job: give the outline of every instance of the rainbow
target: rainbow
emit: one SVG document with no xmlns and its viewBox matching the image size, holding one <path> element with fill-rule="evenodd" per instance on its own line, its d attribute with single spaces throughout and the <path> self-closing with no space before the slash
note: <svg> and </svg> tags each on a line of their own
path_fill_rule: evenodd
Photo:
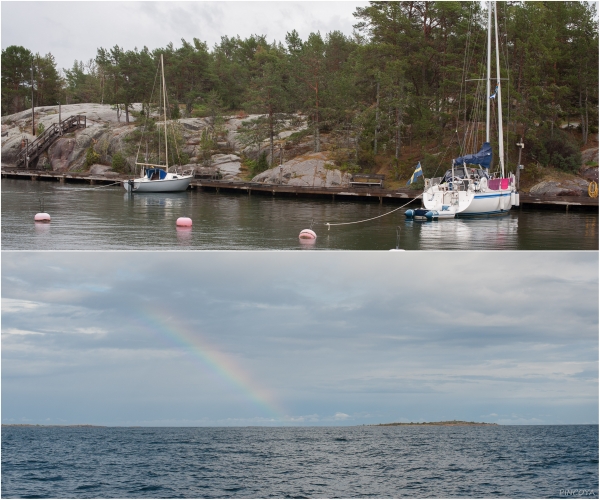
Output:
<svg viewBox="0 0 600 500">
<path fill-rule="evenodd" d="M 258 385 L 252 378 L 236 361 L 213 345 L 200 332 L 191 330 L 164 312 L 153 307 L 153 311 L 145 310 L 134 319 L 141 326 L 153 332 L 166 341 L 173 347 L 182 350 L 196 360 L 201 362 L 201 365 L 238 390 L 242 391 L 246 396 L 269 415 L 272 420 L 283 421 L 287 419 L 285 413 L 276 401 L 273 394 L 267 389 Z"/>
</svg>

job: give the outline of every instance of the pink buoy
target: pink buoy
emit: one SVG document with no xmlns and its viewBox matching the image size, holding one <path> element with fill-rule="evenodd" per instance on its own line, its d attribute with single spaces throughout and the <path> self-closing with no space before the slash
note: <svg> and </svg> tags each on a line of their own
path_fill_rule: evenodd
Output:
<svg viewBox="0 0 600 500">
<path fill-rule="evenodd" d="M 34 218 L 34 221 L 37 222 L 42 222 L 47 223 L 51 222 L 51 218 L 49 214 L 45 213 L 37 213 Z"/>
<path fill-rule="evenodd" d="M 301 231 L 299 235 L 299 239 L 304 240 L 316 240 L 317 236 L 315 232 L 310 229 L 305 229 Z"/>
<path fill-rule="evenodd" d="M 192 219 L 187 217 L 179 217 L 176 222 L 176 226 L 181 227 L 191 227 L 192 225 Z"/>
</svg>

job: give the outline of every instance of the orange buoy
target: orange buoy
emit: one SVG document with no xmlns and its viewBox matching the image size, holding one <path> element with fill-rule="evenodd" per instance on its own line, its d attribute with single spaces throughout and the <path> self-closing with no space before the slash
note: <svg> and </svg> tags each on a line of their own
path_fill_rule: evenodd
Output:
<svg viewBox="0 0 600 500">
<path fill-rule="evenodd" d="M 316 240 L 317 236 L 315 232 L 310 229 L 304 229 L 300 232 L 299 237 L 299 239 L 304 240 Z"/>
<path fill-rule="evenodd" d="M 176 222 L 176 226 L 181 227 L 191 227 L 192 225 L 192 219 L 187 217 L 179 217 Z"/>
<path fill-rule="evenodd" d="M 51 222 L 51 218 L 49 214 L 45 213 L 37 213 L 34 218 L 34 221 L 37 222 L 42 222 L 47 223 Z"/>
</svg>

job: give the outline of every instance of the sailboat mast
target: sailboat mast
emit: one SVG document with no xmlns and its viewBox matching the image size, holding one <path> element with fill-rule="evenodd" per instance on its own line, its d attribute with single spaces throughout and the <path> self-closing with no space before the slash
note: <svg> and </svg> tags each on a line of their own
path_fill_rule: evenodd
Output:
<svg viewBox="0 0 600 500">
<path fill-rule="evenodd" d="M 488 9 L 487 52 L 487 82 L 486 87 L 487 91 L 486 108 L 486 142 L 490 143 L 490 100 L 491 90 L 490 86 L 491 70 L 491 15 L 492 3 L 490 0 L 488 3 Z"/>
<path fill-rule="evenodd" d="M 500 67 L 498 33 L 497 10 L 497 5 L 494 1 L 494 13 L 495 33 L 496 55 L 497 90 L 498 127 L 499 160 L 501 171 L 501 177 L 504 178 L 504 154 L 503 131 L 503 118 L 502 113 L 501 90 Z"/>
<path fill-rule="evenodd" d="M 166 106 L 166 89 L 164 73 L 164 69 L 163 54 L 161 54 L 161 63 L 162 77 L 163 99 L 163 109 L 164 119 L 165 141 L 166 170 L 168 171 L 169 166 L 168 163 L 168 152 L 167 129 Z"/>
</svg>

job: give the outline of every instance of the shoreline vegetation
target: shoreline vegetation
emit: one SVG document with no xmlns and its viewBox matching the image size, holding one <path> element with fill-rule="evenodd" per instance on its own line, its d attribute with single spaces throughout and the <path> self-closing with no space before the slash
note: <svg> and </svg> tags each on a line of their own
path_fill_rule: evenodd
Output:
<svg viewBox="0 0 600 500">
<path fill-rule="evenodd" d="M 371 424 L 368 426 L 452 426 L 497 426 L 500 424 L 494 423 L 462 421 L 453 420 L 453 421 L 421 422 L 401 422 L 378 424 Z M 120 427 L 127 427 L 138 428 L 141 426 L 109 426 L 86 424 L 67 424 L 63 425 L 57 424 L 1 424 L 2 427 L 24 427 L 29 428 L 33 427 L 38 428 L 46 427 L 73 428 L 97 428 Z"/>
<path fill-rule="evenodd" d="M 381 427 L 404 426 L 493 426 L 501 426 L 502 424 L 483 422 L 459 421 L 453 421 L 421 422 L 400 422 L 377 424 L 359 424 L 351 427 Z M 30 428 L 143 428 L 146 426 L 133 426 L 103 425 L 81 424 L 67 424 L 63 425 L 57 424 L 1 424 L 2 428 L 7 427 Z M 544 425 L 597 425 L 599 424 L 541 424 Z M 258 426 L 244 426 L 256 428 Z M 196 428 L 203 427 L 198 425 Z"/>
<path fill-rule="evenodd" d="M 375 424 L 372 426 L 497 426 L 500 424 L 494 423 L 478 422 L 464 421 L 460 421 L 454 420 L 452 421 L 424 422 L 411 422 L 407 423 L 403 422 L 390 423 L 380 424 Z"/>
<path fill-rule="evenodd" d="M 25 139 L 30 141 L 58 121 L 58 102 L 62 103 L 62 118 L 77 113 L 66 106 L 95 104 L 107 109 L 87 114 L 89 128 L 61 137 L 36 160 L 37 166 L 63 172 L 96 169 L 113 175 L 134 173 L 142 122 L 147 123 L 146 140 L 155 162 L 160 106 L 152 91 L 158 56 L 165 55 L 165 79 L 169 83 L 167 112 L 177 126 L 169 163 L 219 170 L 237 180 L 251 181 L 266 171 L 280 183 L 296 182 L 300 172 L 296 165 L 289 165 L 290 171 L 279 172 L 279 162 L 303 161 L 307 171 L 314 171 L 317 162 L 324 178 L 334 170 L 337 176 L 360 173 L 385 176 L 386 189 L 404 188 L 419 163 L 426 178 L 442 173 L 455 157 L 479 148 L 485 131 L 478 104 L 489 101 L 471 82 L 480 78 L 484 70 L 479 57 L 486 51 L 485 11 L 478 2 L 370 2 L 368 6 L 355 8 L 354 36 L 346 36 L 342 32 L 312 33 L 304 40 L 291 25 L 283 41 L 270 42 L 265 35 L 225 36 L 212 48 L 198 38 L 153 50 L 101 47 L 61 73 L 51 53 L 44 56 L 14 44 L 2 50 L 2 161 L 13 163 Z M 581 1 L 502 4 L 498 12 L 506 64 L 502 106 L 506 121 L 506 164 L 511 172 L 521 163 L 519 189 L 542 195 L 587 196 L 589 181 L 598 181 L 598 37 L 596 5 Z M 420 192 L 423 179 L 410 186 Z M 31 119 L 31 106 L 35 106 L 35 125 Z M 306 183 L 321 182 L 314 175 Z"/>
<path fill-rule="evenodd" d="M 110 426 L 95 425 L 89 424 L 67 424 L 63 425 L 57 424 L 1 424 L 1 427 L 48 427 L 83 428 L 105 428 Z"/>
</svg>

